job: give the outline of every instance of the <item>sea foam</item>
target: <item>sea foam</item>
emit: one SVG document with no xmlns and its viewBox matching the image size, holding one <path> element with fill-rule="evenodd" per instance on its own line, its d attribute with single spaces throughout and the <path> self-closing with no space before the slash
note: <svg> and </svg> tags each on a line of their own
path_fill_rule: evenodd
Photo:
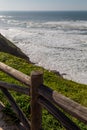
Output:
<svg viewBox="0 0 87 130">
<path fill-rule="evenodd" d="M 56 70 L 60 72 L 61 74 L 65 73 L 64 78 L 67 78 L 74 81 L 82 83 L 87 84 L 87 34 L 87 22 L 85 21 L 69 21 L 43 22 L 21 21 L 23 22 L 17 21 L 12 21 L 8 19 L 7 24 L 11 26 L 2 27 L 0 30 L 1 33 L 16 44 L 17 46 L 21 48 L 23 52 L 27 54 L 32 62 L 36 63 L 37 65 L 42 66 L 47 69 L 52 70 Z M 3 18 L 2 15 L 0 18 Z M 13 26 L 10 25 L 15 25 Z"/>
</svg>

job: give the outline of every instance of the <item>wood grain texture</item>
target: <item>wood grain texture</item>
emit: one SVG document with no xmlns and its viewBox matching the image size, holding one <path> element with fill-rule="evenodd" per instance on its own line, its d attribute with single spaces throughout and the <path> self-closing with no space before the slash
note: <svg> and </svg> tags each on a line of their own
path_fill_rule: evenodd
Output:
<svg viewBox="0 0 87 130">
<path fill-rule="evenodd" d="M 40 87 L 43 83 L 43 76 L 42 72 L 32 72 L 31 77 L 31 85 L 30 89 L 31 99 L 31 130 L 41 130 L 42 128 L 42 109 L 41 105 L 37 102 L 38 100 L 39 95 L 38 94 L 38 87 Z"/>
<path fill-rule="evenodd" d="M 50 113 L 52 115 L 64 126 L 67 130 L 80 130 L 80 128 L 72 121 L 62 112 L 54 105 L 44 98 L 42 97 L 40 97 L 38 101 L 45 109 L 46 107 L 46 111 L 47 109 Z"/>
<path fill-rule="evenodd" d="M 67 97 L 63 96 L 63 95 L 58 93 L 57 91 L 53 91 L 53 90 L 43 85 L 40 87 L 39 86 L 39 90 L 38 90 L 40 95 L 42 96 L 49 101 L 54 104 L 54 103 L 65 111 L 78 119 L 83 122 L 87 124 L 87 108 L 74 101 Z"/>
<path fill-rule="evenodd" d="M 12 84 L 0 81 L 0 88 L 5 88 L 9 90 L 13 90 L 20 93 L 24 94 L 29 96 L 30 94 L 30 89 L 26 87 L 26 88 L 22 86 Z"/>
<path fill-rule="evenodd" d="M 23 73 L 5 64 L 1 62 L 0 63 L 0 70 L 1 70 L 14 78 L 23 83 L 26 85 L 30 86 L 30 77 Z"/>
</svg>

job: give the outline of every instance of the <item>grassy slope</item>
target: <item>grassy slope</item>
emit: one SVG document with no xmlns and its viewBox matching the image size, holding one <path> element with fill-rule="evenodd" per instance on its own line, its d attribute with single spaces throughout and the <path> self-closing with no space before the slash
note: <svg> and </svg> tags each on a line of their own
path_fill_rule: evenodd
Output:
<svg viewBox="0 0 87 130">
<path fill-rule="evenodd" d="M 40 70 L 44 72 L 44 84 L 50 87 L 55 90 L 56 90 L 60 93 L 67 96 L 83 105 L 87 107 L 87 85 L 82 85 L 68 80 L 62 79 L 63 78 L 57 76 L 57 75 L 42 68 L 34 65 L 35 64 L 30 64 L 28 63 L 24 60 L 23 59 L 12 56 L 12 55 L 1 52 L 0 53 L 0 61 L 6 63 L 6 64 L 15 68 L 23 72 L 28 75 L 30 75 L 31 71 L 36 70 Z M 59 129 L 63 130 L 59 124 L 53 117 L 49 115 L 47 111 L 43 111 L 43 122 L 44 130 L 55 130 Z M 22 109 L 26 114 L 28 116 L 30 106 L 29 101 L 29 97 L 27 97 L 27 96 L 12 92 L 12 93 L 15 98 L 15 99 L 19 105 L 20 105 Z M 15 80 L 9 76 L 8 76 L 2 72 L 0 72 L 0 80 L 12 83 L 19 84 L 21 84 Z M 9 107 L 8 102 L 4 99 L 6 98 L 2 96 L 4 95 L 0 92 L 0 98 L 6 105 L 8 109 Z M 83 130 L 87 130 L 87 127 L 75 119 L 74 120 L 82 129 Z"/>
</svg>

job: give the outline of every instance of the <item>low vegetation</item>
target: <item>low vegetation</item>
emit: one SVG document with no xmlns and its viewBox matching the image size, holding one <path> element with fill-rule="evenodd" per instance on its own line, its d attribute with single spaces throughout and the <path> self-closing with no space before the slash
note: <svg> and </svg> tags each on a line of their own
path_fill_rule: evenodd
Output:
<svg viewBox="0 0 87 130">
<path fill-rule="evenodd" d="M 52 72 L 50 72 L 41 67 L 36 66 L 33 64 L 29 63 L 26 61 L 20 58 L 18 58 L 9 54 L 2 52 L 0 52 L 0 61 L 22 72 L 28 75 L 30 75 L 31 71 L 38 70 L 39 70 L 43 71 L 44 75 L 44 84 L 55 90 L 56 90 L 60 93 L 70 98 L 87 107 L 87 85 L 79 84 L 72 81 L 67 80 L 62 78 L 63 77 L 58 76 Z M 44 130 L 64 130 L 64 129 L 60 124 L 60 123 L 53 118 L 46 110 L 43 110 L 43 126 Z M 22 95 L 18 93 L 11 91 L 13 92 L 11 92 L 16 101 L 20 106 L 27 116 L 29 118 L 30 114 L 29 116 L 30 110 L 30 106 L 29 102 L 30 98 L 28 96 Z M 24 86 L 24 85 L 20 83 L 6 74 L 0 71 L 0 80 L 3 81 L 7 82 Z M 13 113 L 10 109 L 10 105 L 1 91 L 0 92 L 0 99 L 6 106 L 5 112 L 6 112 L 11 115 Z M 77 123 L 82 130 L 87 130 L 87 126 L 77 120 L 76 119 L 69 116 L 75 123 Z M 16 121 L 17 121 L 17 117 L 16 119 L 14 115 L 13 120 Z"/>
</svg>

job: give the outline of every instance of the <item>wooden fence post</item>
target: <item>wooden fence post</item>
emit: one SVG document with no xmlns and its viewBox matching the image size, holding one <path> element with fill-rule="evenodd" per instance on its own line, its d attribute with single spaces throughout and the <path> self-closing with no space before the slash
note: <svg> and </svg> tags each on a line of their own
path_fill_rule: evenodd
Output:
<svg viewBox="0 0 87 130">
<path fill-rule="evenodd" d="M 37 103 L 38 97 L 39 96 L 38 91 L 38 87 L 41 87 L 39 86 L 43 84 L 43 73 L 41 72 L 36 71 L 35 73 L 34 70 L 31 74 L 31 85 L 30 89 L 31 101 L 31 130 L 41 130 L 42 128 L 42 109 L 41 105 Z"/>
</svg>

